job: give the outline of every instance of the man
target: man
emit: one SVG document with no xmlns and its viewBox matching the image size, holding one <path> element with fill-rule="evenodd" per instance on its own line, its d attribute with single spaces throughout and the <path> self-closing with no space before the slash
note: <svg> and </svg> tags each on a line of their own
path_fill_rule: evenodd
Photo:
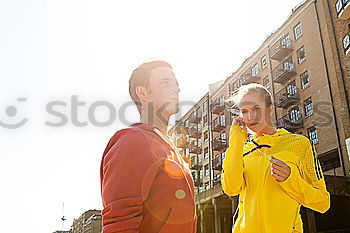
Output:
<svg viewBox="0 0 350 233">
<path fill-rule="evenodd" d="M 153 61 L 143 64 L 134 70 L 129 81 L 129 92 L 140 113 L 141 123 L 137 123 L 128 128 L 118 131 L 110 140 L 104 152 L 100 168 L 102 200 L 104 208 L 102 212 L 103 220 L 103 233 L 196 233 L 196 222 L 194 185 L 189 168 L 167 135 L 166 131 L 170 116 L 178 112 L 178 99 L 179 87 L 171 66 L 163 61 Z"/>
</svg>

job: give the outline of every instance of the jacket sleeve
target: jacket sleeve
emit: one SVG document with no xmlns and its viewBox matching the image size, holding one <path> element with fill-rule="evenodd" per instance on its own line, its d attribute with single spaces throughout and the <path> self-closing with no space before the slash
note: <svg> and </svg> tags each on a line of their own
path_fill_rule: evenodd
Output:
<svg viewBox="0 0 350 233">
<path fill-rule="evenodd" d="M 305 148 L 305 152 L 303 156 L 300 156 L 301 159 L 300 170 L 298 168 L 295 164 L 286 162 L 291 168 L 291 173 L 288 178 L 284 181 L 278 183 L 290 196 L 304 206 L 313 210 L 317 211 L 321 213 L 325 213 L 329 209 L 330 205 L 330 195 L 326 188 L 325 182 L 321 166 L 317 158 L 317 154 L 314 147 L 306 137 L 301 146 Z"/>
<path fill-rule="evenodd" d="M 102 199 L 104 208 L 102 212 L 103 220 L 103 233 L 137 233 L 142 219 L 143 202 L 147 197 L 151 186 L 155 178 L 158 169 L 152 156 L 151 151 L 143 134 L 134 130 L 127 130 L 117 141 L 105 155 L 102 161 L 101 168 L 101 185 Z"/>
<path fill-rule="evenodd" d="M 247 132 L 243 130 L 240 126 L 236 125 L 232 125 L 230 129 L 229 143 L 229 147 L 226 151 L 226 156 L 224 160 L 222 165 L 223 169 L 221 177 L 222 188 L 225 193 L 230 196 L 234 196 L 239 194 L 244 189 L 245 185 L 243 174 L 244 169 L 243 162 L 243 148 L 244 144 L 247 139 Z"/>
</svg>

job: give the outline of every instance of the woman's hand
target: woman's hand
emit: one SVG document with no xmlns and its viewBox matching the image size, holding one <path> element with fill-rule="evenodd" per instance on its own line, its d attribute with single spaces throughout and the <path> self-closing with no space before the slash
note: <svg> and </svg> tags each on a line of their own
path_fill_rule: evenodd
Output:
<svg viewBox="0 0 350 233">
<path fill-rule="evenodd" d="M 291 172 L 291 168 L 284 162 L 272 156 L 271 157 L 270 162 L 272 163 L 271 166 L 271 174 L 277 181 L 282 182 L 286 180 L 289 176 Z"/>
<path fill-rule="evenodd" d="M 243 122 L 243 118 L 239 117 L 240 118 L 235 118 L 233 122 L 233 125 L 237 125 L 241 127 L 242 129 L 246 131 L 247 129 L 247 127 L 244 121 Z"/>
<path fill-rule="evenodd" d="M 248 136 L 247 127 L 242 118 L 235 118 L 233 121 L 230 131 L 230 142 L 235 138 L 245 139 L 244 140 L 245 142 Z"/>
</svg>

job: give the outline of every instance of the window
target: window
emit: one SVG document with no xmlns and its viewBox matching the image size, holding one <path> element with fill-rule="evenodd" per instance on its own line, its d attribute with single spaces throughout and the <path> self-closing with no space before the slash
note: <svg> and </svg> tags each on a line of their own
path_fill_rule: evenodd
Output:
<svg viewBox="0 0 350 233">
<path fill-rule="evenodd" d="M 189 148 L 186 148 L 185 150 L 185 154 L 188 159 L 190 157 L 189 152 Z"/>
<path fill-rule="evenodd" d="M 202 155 L 200 154 L 198 154 L 198 164 L 201 165 L 202 163 Z"/>
<path fill-rule="evenodd" d="M 189 127 L 189 120 L 187 118 L 185 121 L 185 127 Z"/>
<path fill-rule="evenodd" d="M 311 98 L 311 97 L 309 98 L 304 101 L 305 115 L 307 117 L 313 114 L 314 113 L 313 108 L 313 104 Z"/>
<path fill-rule="evenodd" d="M 199 172 L 199 179 L 202 180 L 203 180 L 203 172 L 202 168 Z"/>
<path fill-rule="evenodd" d="M 239 80 L 239 86 L 242 86 L 245 80 L 245 77 L 240 77 Z"/>
<path fill-rule="evenodd" d="M 300 113 L 300 112 L 298 108 L 293 108 L 289 113 L 290 120 L 292 123 L 296 123 L 296 122 L 300 121 L 301 116 Z"/>
<path fill-rule="evenodd" d="M 200 193 L 203 192 L 203 187 L 201 185 L 198 189 L 199 194 Z"/>
<path fill-rule="evenodd" d="M 295 38 L 296 40 L 300 38 L 302 35 L 302 30 L 301 23 L 300 23 L 294 27 L 294 32 Z"/>
<path fill-rule="evenodd" d="M 311 126 L 313 127 L 308 128 L 308 133 L 309 139 L 313 142 L 311 143 L 316 144 L 318 141 L 317 131 L 315 126 Z"/>
<path fill-rule="evenodd" d="M 268 76 L 266 76 L 263 80 L 263 86 L 268 89 L 270 88 L 270 85 Z"/>
<path fill-rule="evenodd" d="M 202 125 L 201 124 L 197 124 L 197 129 L 200 134 L 202 131 Z"/>
<path fill-rule="evenodd" d="M 310 84 L 308 75 L 308 71 L 306 71 L 300 75 L 301 84 L 301 88 L 302 90 L 309 86 Z"/>
<path fill-rule="evenodd" d="M 233 84 L 234 91 L 238 89 L 239 87 L 239 83 L 237 79 Z"/>
<path fill-rule="evenodd" d="M 208 117 L 206 114 L 203 118 L 203 127 L 205 127 L 208 123 Z"/>
<path fill-rule="evenodd" d="M 267 63 L 266 56 L 265 54 L 261 59 L 262 69 L 265 69 L 267 67 Z"/>
<path fill-rule="evenodd" d="M 223 114 L 224 115 L 220 115 L 220 124 L 221 126 L 225 126 L 225 115 Z"/>
<path fill-rule="evenodd" d="M 206 164 L 204 168 L 205 172 L 205 176 L 209 176 L 209 164 L 208 164 L 207 165 Z"/>
<path fill-rule="evenodd" d="M 226 140 L 226 133 L 225 132 L 220 134 L 220 138 Z"/>
<path fill-rule="evenodd" d="M 257 62 L 252 68 L 251 71 L 252 76 L 258 76 L 259 74 L 259 67 Z"/>
<path fill-rule="evenodd" d="M 196 115 L 197 117 L 201 117 L 201 108 L 200 107 L 196 109 Z"/>
<path fill-rule="evenodd" d="M 305 61 L 306 59 L 305 50 L 304 52 L 304 47 L 302 47 L 297 51 L 298 61 L 299 64 Z"/>
<path fill-rule="evenodd" d="M 343 6 L 342 0 L 338 0 L 336 4 L 336 9 L 338 15 L 342 10 Z"/>
<path fill-rule="evenodd" d="M 203 104 L 203 112 L 207 110 L 208 104 L 206 100 Z"/>
<path fill-rule="evenodd" d="M 202 147 L 202 139 L 200 137 L 198 140 L 198 147 Z"/>
<path fill-rule="evenodd" d="M 286 89 L 287 89 L 288 96 L 294 96 L 297 92 L 297 88 L 295 83 L 294 81 L 288 84 Z"/>
<path fill-rule="evenodd" d="M 210 189 L 210 185 L 209 182 L 206 182 L 205 185 L 205 190 L 209 190 Z"/>
<path fill-rule="evenodd" d="M 343 39 L 343 46 L 346 54 L 349 52 L 350 48 L 350 31 Z"/>
<path fill-rule="evenodd" d="M 208 140 L 208 131 L 205 131 L 204 134 L 204 142 L 207 142 Z"/>
<path fill-rule="evenodd" d="M 208 148 L 207 146 L 204 150 L 204 159 L 207 159 L 209 156 Z"/>
<path fill-rule="evenodd" d="M 223 162 L 226 156 L 226 152 L 225 151 L 221 153 L 221 161 Z"/>
</svg>

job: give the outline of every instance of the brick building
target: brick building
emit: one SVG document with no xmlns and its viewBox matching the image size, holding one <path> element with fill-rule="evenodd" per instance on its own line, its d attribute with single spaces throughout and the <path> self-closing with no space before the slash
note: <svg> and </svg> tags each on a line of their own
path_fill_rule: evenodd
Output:
<svg viewBox="0 0 350 233">
<path fill-rule="evenodd" d="M 71 228 L 70 232 L 73 233 L 101 233 L 102 231 L 102 218 L 101 211 L 99 210 L 89 210 L 85 212 L 77 219 L 74 219 Z"/>
<path fill-rule="evenodd" d="M 227 233 L 231 231 L 237 204 L 237 197 L 229 197 L 223 194 L 220 183 L 221 168 L 228 142 L 229 128 L 232 122 L 232 115 L 225 105 L 225 99 L 242 85 L 254 82 L 262 84 L 269 89 L 273 96 L 275 105 L 274 120 L 277 127 L 284 127 L 290 131 L 308 136 L 315 146 L 325 175 L 328 189 L 332 195 L 332 207 L 326 214 L 322 215 L 305 208 L 301 209 L 305 232 L 325 232 L 337 229 L 341 232 L 350 232 L 350 224 L 344 217 L 350 214 L 350 113 L 349 108 L 350 72 L 350 12 L 350 0 L 326 0 L 318 1 L 308 0 L 295 7 L 288 19 L 273 33 L 262 44 L 232 75 L 225 80 L 211 85 L 208 92 L 170 129 L 169 133 L 175 140 L 178 146 L 190 163 L 196 187 L 196 199 L 198 219 L 198 232 L 209 233 Z"/>
</svg>

